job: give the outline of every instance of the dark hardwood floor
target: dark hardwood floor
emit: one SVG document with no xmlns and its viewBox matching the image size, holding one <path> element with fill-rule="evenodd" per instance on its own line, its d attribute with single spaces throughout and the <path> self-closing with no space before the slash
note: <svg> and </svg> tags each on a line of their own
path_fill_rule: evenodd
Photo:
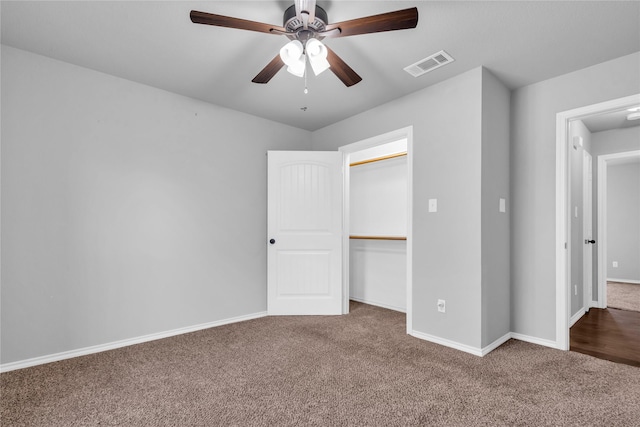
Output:
<svg viewBox="0 0 640 427">
<path fill-rule="evenodd" d="M 593 308 L 570 328 L 570 350 L 591 355 L 598 358 L 640 367 L 640 312 L 610 308 L 604 309 Z"/>
</svg>

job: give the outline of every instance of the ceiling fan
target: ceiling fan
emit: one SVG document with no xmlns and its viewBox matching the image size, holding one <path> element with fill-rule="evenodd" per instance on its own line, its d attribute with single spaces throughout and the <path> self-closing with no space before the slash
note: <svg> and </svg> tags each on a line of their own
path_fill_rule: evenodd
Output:
<svg viewBox="0 0 640 427">
<path fill-rule="evenodd" d="M 285 36 L 291 40 L 270 63 L 255 76 L 252 82 L 264 84 L 269 82 L 281 68 L 287 65 L 287 70 L 293 74 L 302 77 L 306 71 L 307 59 L 316 75 L 329 68 L 347 87 L 357 84 L 363 79 L 334 52 L 320 41 L 326 38 L 333 38 L 380 32 L 416 28 L 418 19 L 417 7 L 330 24 L 325 10 L 316 4 L 316 0 L 295 0 L 295 4 L 284 10 L 283 26 L 278 26 L 231 17 L 192 10 L 189 17 L 193 23 L 240 29 Z"/>
</svg>

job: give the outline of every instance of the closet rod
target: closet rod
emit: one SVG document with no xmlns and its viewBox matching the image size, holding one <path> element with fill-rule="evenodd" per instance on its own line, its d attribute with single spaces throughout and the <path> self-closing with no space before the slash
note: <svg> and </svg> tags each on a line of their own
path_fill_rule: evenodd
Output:
<svg viewBox="0 0 640 427">
<path fill-rule="evenodd" d="M 350 235 L 350 239 L 372 240 L 407 240 L 407 238 L 403 236 L 368 236 L 354 235 Z"/>
<path fill-rule="evenodd" d="M 389 159 L 405 156 L 407 155 L 407 152 L 399 152 L 401 153 L 396 153 L 379 157 L 374 158 L 360 161 L 356 162 L 350 164 L 351 167 L 364 164 L 376 162 Z"/>
</svg>

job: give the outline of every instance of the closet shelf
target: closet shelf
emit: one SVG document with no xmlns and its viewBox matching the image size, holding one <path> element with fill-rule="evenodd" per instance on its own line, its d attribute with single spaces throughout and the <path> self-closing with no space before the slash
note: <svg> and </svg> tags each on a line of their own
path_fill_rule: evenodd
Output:
<svg viewBox="0 0 640 427">
<path fill-rule="evenodd" d="M 373 235 L 369 236 L 357 235 L 350 235 L 350 239 L 367 240 L 407 240 L 406 236 L 377 236 Z"/>
</svg>

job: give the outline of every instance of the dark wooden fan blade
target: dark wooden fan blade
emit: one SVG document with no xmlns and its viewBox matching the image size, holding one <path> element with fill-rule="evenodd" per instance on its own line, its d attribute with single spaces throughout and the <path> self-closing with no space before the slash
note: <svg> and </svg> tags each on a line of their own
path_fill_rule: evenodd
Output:
<svg viewBox="0 0 640 427">
<path fill-rule="evenodd" d="M 351 20 L 327 25 L 325 31 L 330 31 L 338 28 L 341 33 L 329 35 L 329 37 L 341 37 L 371 33 L 408 29 L 417 27 L 418 18 L 418 11 L 416 7 L 412 8 Z"/>
<path fill-rule="evenodd" d="M 190 17 L 193 23 L 210 25 L 231 28 L 274 34 L 281 34 L 287 31 L 283 27 L 242 19 L 191 10 Z"/>
<path fill-rule="evenodd" d="M 281 68 L 285 65 L 281 58 L 279 54 L 257 75 L 252 81 L 252 82 L 261 84 L 265 84 L 269 82 Z"/>
<path fill-rule="evenodd" d="M 328 52 L 327 59 L 330 65 L 330 70 L 348 87 L 349 87 L 358 83 L 363 79 L 350 67 L 336 54 L 329 47 L 325 46 Z"/>
</svg>

